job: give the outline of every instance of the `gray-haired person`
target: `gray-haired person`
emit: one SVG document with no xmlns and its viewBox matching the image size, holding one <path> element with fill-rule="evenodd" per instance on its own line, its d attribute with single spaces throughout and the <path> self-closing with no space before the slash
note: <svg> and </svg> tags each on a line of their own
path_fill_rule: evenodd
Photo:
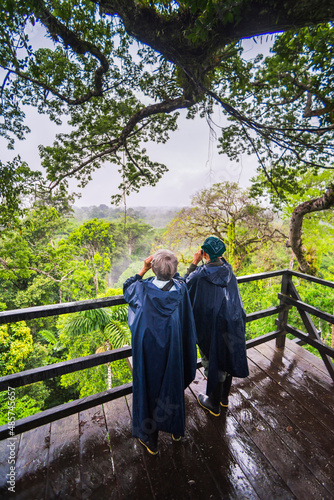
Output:
<svg viewBox="0 0 334 500">
<path fill-rule="evenodd" d="M 156 455 L 158 451 L 158 431 L 170 432 L 174 441 L 178 441 L 184 434 L 185 426 L 185 413 L 184 390 L 195 377 L 196 367 L 196 333 L 193 315 L 186 284 L 178 279 L 173 279 L 177 270 L 178 260 L 174 253 L 168 250 L 158 250 L 154 255 L 147 258 L 140 272 L 125 282 L 123 287 L 125 300 L 129 303 L 129 313 L 128 320 L 132 335 L 133 377 L 133 433 L 151 454 Z M 143 279 L 144 275 L 151 267 L 156 277 Z"/>
</svg>

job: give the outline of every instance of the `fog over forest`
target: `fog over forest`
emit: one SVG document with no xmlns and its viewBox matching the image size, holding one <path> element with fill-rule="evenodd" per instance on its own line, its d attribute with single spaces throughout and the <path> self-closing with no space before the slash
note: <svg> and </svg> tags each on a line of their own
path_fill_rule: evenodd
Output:
<svg viewBox="0 0 334 500">
<path fill-rule="evenodd" d="M 104 219 L 112 221 L 117 221 L 124 220 L 125 217 L 140 220 L 150 225 L 154 228 L 164 228 L 176 215 L 180 211 L 182 207 L 163 207 L 165 206 L 147 207 L 142 206 L 134 207 L 109 207 L 104 204 L 99 205 L 100 206 L 78 207 L 74 206 L 74 217 L 79 221 L 89 220 L 95 218 L 100 219 Z"/>
</svg>

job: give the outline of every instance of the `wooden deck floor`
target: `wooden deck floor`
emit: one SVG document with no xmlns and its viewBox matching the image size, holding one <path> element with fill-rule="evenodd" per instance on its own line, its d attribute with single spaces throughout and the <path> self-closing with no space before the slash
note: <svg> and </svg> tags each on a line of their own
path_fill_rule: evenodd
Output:
<svg viewBox="0 0 334 500">
<path fill-rule="evenodd" d="M 205 390 L 206 382 L 201 372 L 186 393 L 187 411 L 186 436 L 180 443 L 172 442 L 170 435 L 161 434 L 159 456 L 151 457 L 131 435 L 131 397 L 122 398 L 19 435 L 16 446 L 16 493 L 9 492 L 6 483 L 8 468 L 8 442 L 0 441 L 0 499 L 10 498 L 31 500 L 48 499 L 128 499 L 202 499 L 262 499 L 266 500 L 287 499 L 334 499 L 334 386 L 325 369 L 322 361 L 290 341 L 284 350 L 276 350 L 273 342 L 248 350 L 250 376 L 246 379 L 234 379 L 229 407 L 218 418 L 208 414 L 196 403 L 196 394 Z"/>
</svg>

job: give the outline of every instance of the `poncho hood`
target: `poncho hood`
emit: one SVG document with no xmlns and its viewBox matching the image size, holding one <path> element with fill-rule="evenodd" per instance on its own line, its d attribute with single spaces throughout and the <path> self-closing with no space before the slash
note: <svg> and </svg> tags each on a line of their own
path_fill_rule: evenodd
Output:
<svg viewBox="0 0 334 500">
<path fill-rule="evenodd" d="M 174 280 L 174 285 L 176 288 L 176 290 L 172 290 L 167 293 L 156 287 L 152 282 L 154 278 L 150 278 L 142 282 L 143 292 L 143 298 L 148 305 L 153 309 L 161 316 L 170 316 L 178 307 L 181 300 L 183 296 L 180 283 Z"/>
<path fill-rule="evenodd" d="M 202 275 L 203 279 L 204 279 L 217 286 L 224 287 L 228 286 L 228 285 L 231 280 L 233 276 L 233 272 L 231 267 L 223 265 L 221 266 L 215 266 L 205 265 L 200 268 Z"/>
</svg>

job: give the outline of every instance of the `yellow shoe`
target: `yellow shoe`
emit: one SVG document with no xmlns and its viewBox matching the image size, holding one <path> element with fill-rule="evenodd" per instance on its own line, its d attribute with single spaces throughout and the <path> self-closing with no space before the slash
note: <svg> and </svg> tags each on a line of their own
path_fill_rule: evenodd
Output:
<svg viewBox="0 0 334 500">
<path fill-rule="evenodd" d="M 139 442 L 144 446 L 151 455 L 156 455 L 159 453 L 157 445 L 157 443 L 155 443 L 149 440 L 145 441 L 139 438 L 138 437 Z"/>
<path fill-rule="evenodd" d="M 172 434 L 172 438 L 174 442 L 175 441 L 177 442 L 181 440 L 182 436 L 178 435 L 176 435 Z"/>
<path fill-rule="evenodd" d="M 200 393 L 197 398 L 197 400 L 201 407 L 202 407 L 207 410 L 214 416 L 219 416 L 220 414 L 220 406 L 213 405 L 210 399 L 210 397 Z"/>
</svg>

